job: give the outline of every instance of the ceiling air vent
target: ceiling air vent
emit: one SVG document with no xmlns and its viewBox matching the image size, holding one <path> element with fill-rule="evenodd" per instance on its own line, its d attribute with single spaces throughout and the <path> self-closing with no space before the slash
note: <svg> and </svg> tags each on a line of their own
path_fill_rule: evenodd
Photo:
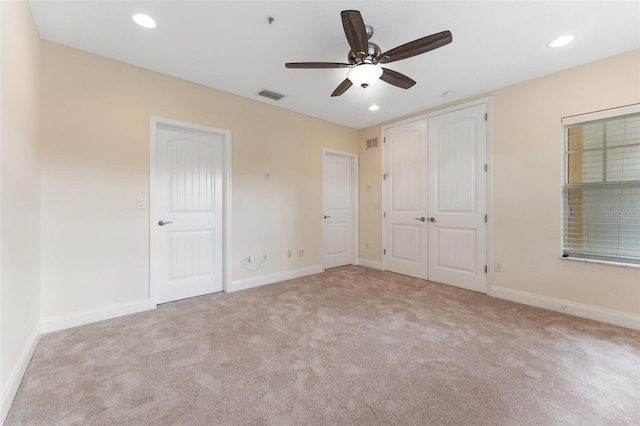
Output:
<svg viewBox="0 0 640 426">
<path fill-rule="evenodd" d="M 258 95 L 277 101 L 283 98 L 285 96 L 284 95 L 271 91 L 264 89 L 259 92 L 258 91 Z"/>
<path fill-rule="evenodd" d="M 366 142 L 366 148 L 367 150 L 375 148 L 379 147 L 378 146 L 378 138 L 374 138 L 372 139 L 368 139 Z"/>
</svg>

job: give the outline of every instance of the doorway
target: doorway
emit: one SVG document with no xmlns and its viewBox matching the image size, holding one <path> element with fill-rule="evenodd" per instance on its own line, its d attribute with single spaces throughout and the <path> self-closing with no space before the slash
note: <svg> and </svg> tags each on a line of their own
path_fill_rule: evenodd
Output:
<svg viewBox="0 0 640 426">
<path fill-rule="evenodd" d="M 151 139 L 150 238 L 150 297 L 152 306 L 159 304 L 224 290 L 229 278 L 229 244 L 227 239 L 230 227 L 230 165 L 231 135 L 229 131 L 156 117 L 151 118 Z"/>
<path fill-rule="evenodd" d="M 356 263 L 357 239 L 357 154 L 323 149 L 323 267 L 327 269 Z"/>
<path fill-rule="evenodd" d="M 383 265 L 386 270 L 485 293 L 487 289 L 486 267 L 487 263 L 487 155 L 488 149 L 487 100 L 479 103 L 459 107 L 384 127 L 383 169 L 384 173 L 383 197 L 384 205 L 383 232 L 384 238 Z"/>
</svg>

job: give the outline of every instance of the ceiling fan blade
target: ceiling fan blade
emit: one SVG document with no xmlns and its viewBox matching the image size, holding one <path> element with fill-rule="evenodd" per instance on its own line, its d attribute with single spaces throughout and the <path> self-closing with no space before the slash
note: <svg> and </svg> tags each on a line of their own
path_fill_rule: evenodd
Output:
<svg viewBox="0 0 640 426">
<path fill-rule="evenodd" d="M 339 68 L 350 67 L 350 64 L 341 63 L 323 62 L 299 62 L 297 63 L 286 63 L 284 67 L 289 68 L 314 69 L 323 68 Z"/>
<path fill-rule="evenodd" d="M 433 34 L 407 43 L 390 50 L 382 54 L 375 58 L 374 63 L 388 63 L 412 57 L 436 49 L 452 42 L 452 35 L 450 31 L 444 31 L 439 33 Z"/>
<path fill-rule="evenodd" d="M 380 77 L 380 79 L 390 84 L 404 89 L 408 89 L 417 83 L 414 80 L 405 75 L 390 69 L 383 68 L 383 73 Z"/>
<path fill-rule="evenodd" d="M 337 87 L 331 95 L 331 97 L 334 97 L 342 95 L 348 89 L 352 86 L 352 82 L 347 78 Z"/>
<path fill-rule="evenodd" d="M 347 40 L 353 53 L 358 57 L 365 57 L 368 51 L 368 39 L 363 19 L 359 11 L 353 10 L 346 10 L 341 12 L 341 15 L 343 26 Z"/>
</svg>

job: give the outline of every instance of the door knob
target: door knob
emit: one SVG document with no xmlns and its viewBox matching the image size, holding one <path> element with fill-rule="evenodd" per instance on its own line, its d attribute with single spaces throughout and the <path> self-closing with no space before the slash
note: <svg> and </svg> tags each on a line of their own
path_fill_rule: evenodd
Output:
<svg viewBox="0 0 640 426">
<path fill-rule="evenodd" d="M 172 224 L 172 221 L 168 221 L 166 222 L 162 220 L 161 219 L 158 223 L 159 226 L 163 226 L 168 224 Z"/>
<path fill-rule="evenodd" d="M 421 217 L 413 219 L 416 220 L 424 222 L 426 219 L 425 217 Z"/>
<path fill-rule="evenodd" d="M 330 218 L 331 216 L 324 215 L 324 219 Z"/>
<path fill-rule="evenodd" d="M 437 221 L 434 217 L 430 217 L 429 220 L 431 222 L 437 222 Z"/>
</svg>

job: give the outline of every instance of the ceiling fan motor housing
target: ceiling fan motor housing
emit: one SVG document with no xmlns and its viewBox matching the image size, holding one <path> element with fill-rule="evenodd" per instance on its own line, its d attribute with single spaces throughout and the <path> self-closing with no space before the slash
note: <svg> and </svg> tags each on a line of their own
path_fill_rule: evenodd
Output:
<svg viewBox="0 0 640 426">
<path fill-rule="evenodd" d="M 348 62 L 355 65 L 358 65 L 362 63 L 372 63 L 373 58 L 375 58 L 381 54 L 382 52 L 379 46 L 375 43 L 368 41 L 368 49 L 366 57 L 360 59 L 353 51 L 349 51 L 348 56 Z"/>
</svg>

